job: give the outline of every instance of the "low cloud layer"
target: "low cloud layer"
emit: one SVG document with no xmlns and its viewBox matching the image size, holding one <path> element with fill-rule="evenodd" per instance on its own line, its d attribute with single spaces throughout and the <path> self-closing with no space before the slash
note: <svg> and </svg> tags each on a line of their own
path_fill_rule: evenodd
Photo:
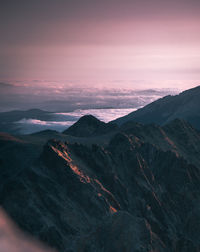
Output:
<svg viewBox="0 0 200 252">
<path fill-rule="evenodd" d="M 79 109 L 109 108 L 134 108 L 143 106 L 165 95 L 178 93 L 178 90 L 174 89 L 140 89 L 124 87 L 125 88 L 120 88 L 120 81 L 117 87 L 107 88 L 105 82 L 104 86 L 99 85 L 94 85 L 84 86 L 77 82 L 50 82 L 46 81 L 42 82 L 36 80 L 31 82 L 27 81 L 16 82 L 12 84 L 2 82 L 0 85 L 0 111 L 5 111 L 18 109 L 21 110 L 36 108 L 54 112 L 70 112 Z"/>
<path fill-rule="evenodd" d="M 100 120 L 106 122 L 108 122 L 117 118 L 125 115 L 134 111 L 136 109 L 89 109 L 87 110 L 76 110 L 72 112 L 64 113 L 56 113 L 52 114 L 52 121 L 44 121 L 36 119 L 22 119 L 16 122 L 15 123 L 18 128 L 20 133 L 25 134 L 29 134 L 48 129 L 55 130 L 62 132 L 63 131 L 74 123 L 81 117 L 84 115 L 88 115 L 91 114 L 98 118 Z"/>
</svg>

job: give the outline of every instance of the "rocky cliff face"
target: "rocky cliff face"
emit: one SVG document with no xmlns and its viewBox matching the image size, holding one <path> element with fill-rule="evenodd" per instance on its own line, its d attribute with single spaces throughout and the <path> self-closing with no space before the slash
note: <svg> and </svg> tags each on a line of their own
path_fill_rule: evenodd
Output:
<svg viewBox="0 0 200 252">
<path fill-rule="evenodd" d="M 100 145 L 102 136 L 96 137 L 87 144 L 87 138 L 83 138 L 82 143 L 66 142 L 58 140 L 50 140 L 46 143 L 41 151 L 30 143 L 21 143 L 17 142 L 17 150 L 13 151 L 16 147 L 16 142 L 11 142 L 7 150 L 1 149 L 2 154 L 1 181 L 5 178 L 5 171 L 8 167 L 13 172 L 14 176 L 7 172 L 6 183 L 2 184 L 0 192 L 0 203 L 6 211 L 22 229 L 59 251 L 139 251 L 192 251 L 196 252 L 200 250 L 200 244 L 199 240 L 200 230 L 199 197 L 200 193 L 199 146 L 200 134 L 184 121 L 177 120 L 164 127 L 153 125 L 144 126 L 140 124 L 132 123 L 124 125 L 114 134 L 108 135 L 108 145 Z M 32 151 L 32 155 L 20 152 L 27 144 Z M 25 154 L 27 159 L 26 165 L 21 169 L 20 160 Z M 8 166 L 8 154 L 16 161 Z M 19 153 L 20 158 L 16 158 L 15 153 Z"/>
</svg>

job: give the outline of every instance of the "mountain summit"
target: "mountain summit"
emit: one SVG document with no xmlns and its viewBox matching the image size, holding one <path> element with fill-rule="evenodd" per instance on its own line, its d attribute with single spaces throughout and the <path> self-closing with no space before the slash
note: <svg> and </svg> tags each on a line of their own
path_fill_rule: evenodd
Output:
<svg viewBox="0 0 200 252">
<path fill-rule="evenodd" d="M 112 123 L 105 123 L 101 121 L 95 117 L 91 115 L 86 115 L 82 117 L 78 120 L 78 121 L 62 133 L 69 135 L 79 137 L 89 137 L 108 133 L 115 129 L 118 126 Z"/>
</svg>

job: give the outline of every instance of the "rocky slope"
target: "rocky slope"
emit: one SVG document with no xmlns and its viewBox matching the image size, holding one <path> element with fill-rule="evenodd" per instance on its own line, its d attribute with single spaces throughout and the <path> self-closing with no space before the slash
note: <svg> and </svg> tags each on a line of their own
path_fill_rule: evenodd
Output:
<svg viewBox="0 0 200 252">
<path fill-rule="evenodd" d="M 197 128 L 200 129 L 200 85 L 195 88 L 190 89 L 183 92 L 178 95 L 172 96 L 167 96 L 147 105 L 140 109 L 116 120 L 114 122 L 120 125 L 130 120 L 146 124 L 150 123 L 154 123 L 158 124 L 163 125 L 177 118 L 186 120 L 187 121 Z"/>
<path fill-rule="evenodd" d="M 131 121 L 124 124 L 120 127 L 120 131 L 124 132 L 129 135 L 134 135 L 143 141 L 147 142 L 152 144 L 158 148 L 164 151 L 168 151 L 169 150 L 173 152 L 178 156 L 182 157 L 188 161 L 188 162 L 200 167 L 200 161 L 199 157 L 200 149 L 200 135 L 199 131 L 194 128 L 188 122 L 179 119 L 175 119 L 169 123 L 161 127 L 161 126 L 154 124 L 150 124 L 144 125 L 139 123 L 131 122 Z"/>
<path fill-rule="evenodd" d="M 173 252 L 200 251 L 199 237 L 200 233 L 200 158 L 200 133 L 189 124 L 181 120 L 176 120 L 165 126 L 145 125 L 131 122 L 123 125 L 104 135 L 96 134 L 96 127 L 91 127 L 90 134 L 84 132 L 80 138 L 64 135 L 63 142 L 61 134 L 58 139 L 50 140 L 42 147 L 41 143 L 33 140 L 35 135 L 19 139 L 6 136 L 1 136 L 0 157 L 0 179 L 1 183 L 0 192 L 0 204 L 16 223 L 22 229 L 59 251 L 92 251 L 120 251 L 134 251 L 141 252 L 146 251 Z M 107 143 L 102 144 L 102 140 L 106 135 Z M 84 118 L 86 125 L 91 121 Z"/>
</svg>

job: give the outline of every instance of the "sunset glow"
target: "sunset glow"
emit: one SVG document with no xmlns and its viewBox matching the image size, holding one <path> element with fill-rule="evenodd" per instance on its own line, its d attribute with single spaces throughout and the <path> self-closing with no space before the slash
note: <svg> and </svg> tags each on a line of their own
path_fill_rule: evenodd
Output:
<svg viewBox="0 0 200 252">
<path fill-rule="evenodd" d="M 199 15 L 200 3 L 194 0 L 190 1 L 160 1 L 156 0 L 148 1 L 121 1 L 117 0 L 101 1 L 47 1 L 25 1 L 21 0 L 16 2 L 4 1 L 1 16 L 0 32 L 1 36 L 0 56 L 1 60 L 0 78 L 4 80 L 8 79 L 49 80 L 80 80 L 84 82 L 93 81 L 122 80 L 126 82 L 132 80 L 155 81 L 160 83 L 154 85 L 167 87 L 163 83 L 170 80 L 181 81 L 182 84 L 177 84 L 180 89 L 182 85 L 190 86 L 189 82 L 194 81 L 195 85 L 200 78 L 199 68 L 200 62 L 200 19 Z"/>
</svg>

